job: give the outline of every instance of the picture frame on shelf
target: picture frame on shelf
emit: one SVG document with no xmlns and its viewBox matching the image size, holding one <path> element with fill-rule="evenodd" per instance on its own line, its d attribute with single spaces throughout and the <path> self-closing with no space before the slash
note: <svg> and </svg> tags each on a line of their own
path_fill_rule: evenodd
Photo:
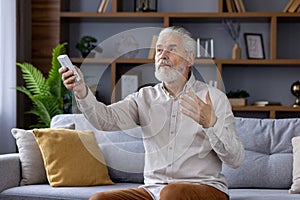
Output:
<svg viewBox="0 0 300 200">
<path fill-rule="evenodd" d="M 158 4 L 157 0 L 134 0 L 134 4 L 135 12 L 157 12 L 157 4 Z"/>
<path fill-rule="evenodd" d="M 244 33 L 244 37 L 245 41 L 247 55 L 248 59 L 265 59 L 265 53 L 264 49 L 263 38 L 262 34 L 258 33 Z"/>
<path fill-rule="evenodd" d="M 152 40 L 150 46 L 149 52 L 148 55 L 148 59 L 154 59 L 155 55 L 156 48 L 156 44 L 158 37 L 158 35 L 153 35 Z"/>
<path fill-rule="evenodd" d="M 133 72 L 127 72 L 127 73 L 122 75 L 121 78 L 121 99 L 123 99 L 130 94 L 134 92 L 138 89 L 140 81 L 139 79 L 140 79 L 139 73 Z"/>
</svg>

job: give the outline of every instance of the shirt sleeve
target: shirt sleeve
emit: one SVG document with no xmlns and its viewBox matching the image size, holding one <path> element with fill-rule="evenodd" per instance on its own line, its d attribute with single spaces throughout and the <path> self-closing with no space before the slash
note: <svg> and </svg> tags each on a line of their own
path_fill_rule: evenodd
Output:
<svg viewBox="0 0 300 200">
<path fill-rule="evenodd" d="M 128 97 L 121 101 L 112 104 L 108 106 L 98 101 L 91 91 L 89 89 L 86 97 L 82 99 L 79 99 L 75 97 L 77 105 L 79 109 L 93 126 L 99 130 L 108 131 L 113 131 L 130 129 L 136 127 L 138 123 L 137 104 L 136 106 L 135 98 L 136 94 L 129 95 Z"/>
<path fill-rule="evenodd" d="M 242 143 L 236 132 L 235 119 L 232 112 L 230 104 L 225 94 L 223 93 L 216 95 L 212 95 L 215 97 L 213 101 L 215 112 L 217 117 L 217 121 L 214 126 L 206 129 L 206 133 L 209 138 L 212 147 L 217 154 L 220 159 L 227 165 L 232 168 L 236 168 L 240 166 L 244 159 L 244 148 Z"/>
</svg>

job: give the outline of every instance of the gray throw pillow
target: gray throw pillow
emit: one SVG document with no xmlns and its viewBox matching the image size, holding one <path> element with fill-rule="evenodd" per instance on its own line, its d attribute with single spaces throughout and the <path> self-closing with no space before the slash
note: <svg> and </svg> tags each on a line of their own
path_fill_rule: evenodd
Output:
<svg viewBox="0 0 300 200">
<path fill-rule="evenodd" d="M 20 185 L 28 185 L 33 184 L 46 183 L 47 179 L 42 156 L 38 145 L 34 137 L 32 130 L 26 130 L 15 128 L 14 127 L 11 131 L 12 134 L 16 140 L 16 143 L 18 148 L 21 165 L 22 177 L 20 183 Z"/>
</svg>

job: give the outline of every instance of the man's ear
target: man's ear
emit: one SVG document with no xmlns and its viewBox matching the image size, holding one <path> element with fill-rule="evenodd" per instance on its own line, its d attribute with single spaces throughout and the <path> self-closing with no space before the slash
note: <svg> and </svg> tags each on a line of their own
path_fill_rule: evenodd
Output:
<svg viewBox="0 0 300 200">
<path fill-rule="evenodd" d="M 193 52 L 190 52 L 187 58 L 188 66 L 190 67 L 194 64 L 195 58 L 195 56 Z"/>
</svg>

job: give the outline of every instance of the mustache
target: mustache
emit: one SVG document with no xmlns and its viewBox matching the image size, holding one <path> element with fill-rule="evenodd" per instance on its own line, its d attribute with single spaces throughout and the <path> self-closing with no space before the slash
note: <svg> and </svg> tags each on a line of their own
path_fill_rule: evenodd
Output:
<svg viewBox="0 0 300 200">
<path fill-rule="evenodd" d="M 158 67 L 165 65 L 171 67 L 173 67 L 172 63 L 166 60 L 162 60 L 158 63 Z"/>
</svg>

